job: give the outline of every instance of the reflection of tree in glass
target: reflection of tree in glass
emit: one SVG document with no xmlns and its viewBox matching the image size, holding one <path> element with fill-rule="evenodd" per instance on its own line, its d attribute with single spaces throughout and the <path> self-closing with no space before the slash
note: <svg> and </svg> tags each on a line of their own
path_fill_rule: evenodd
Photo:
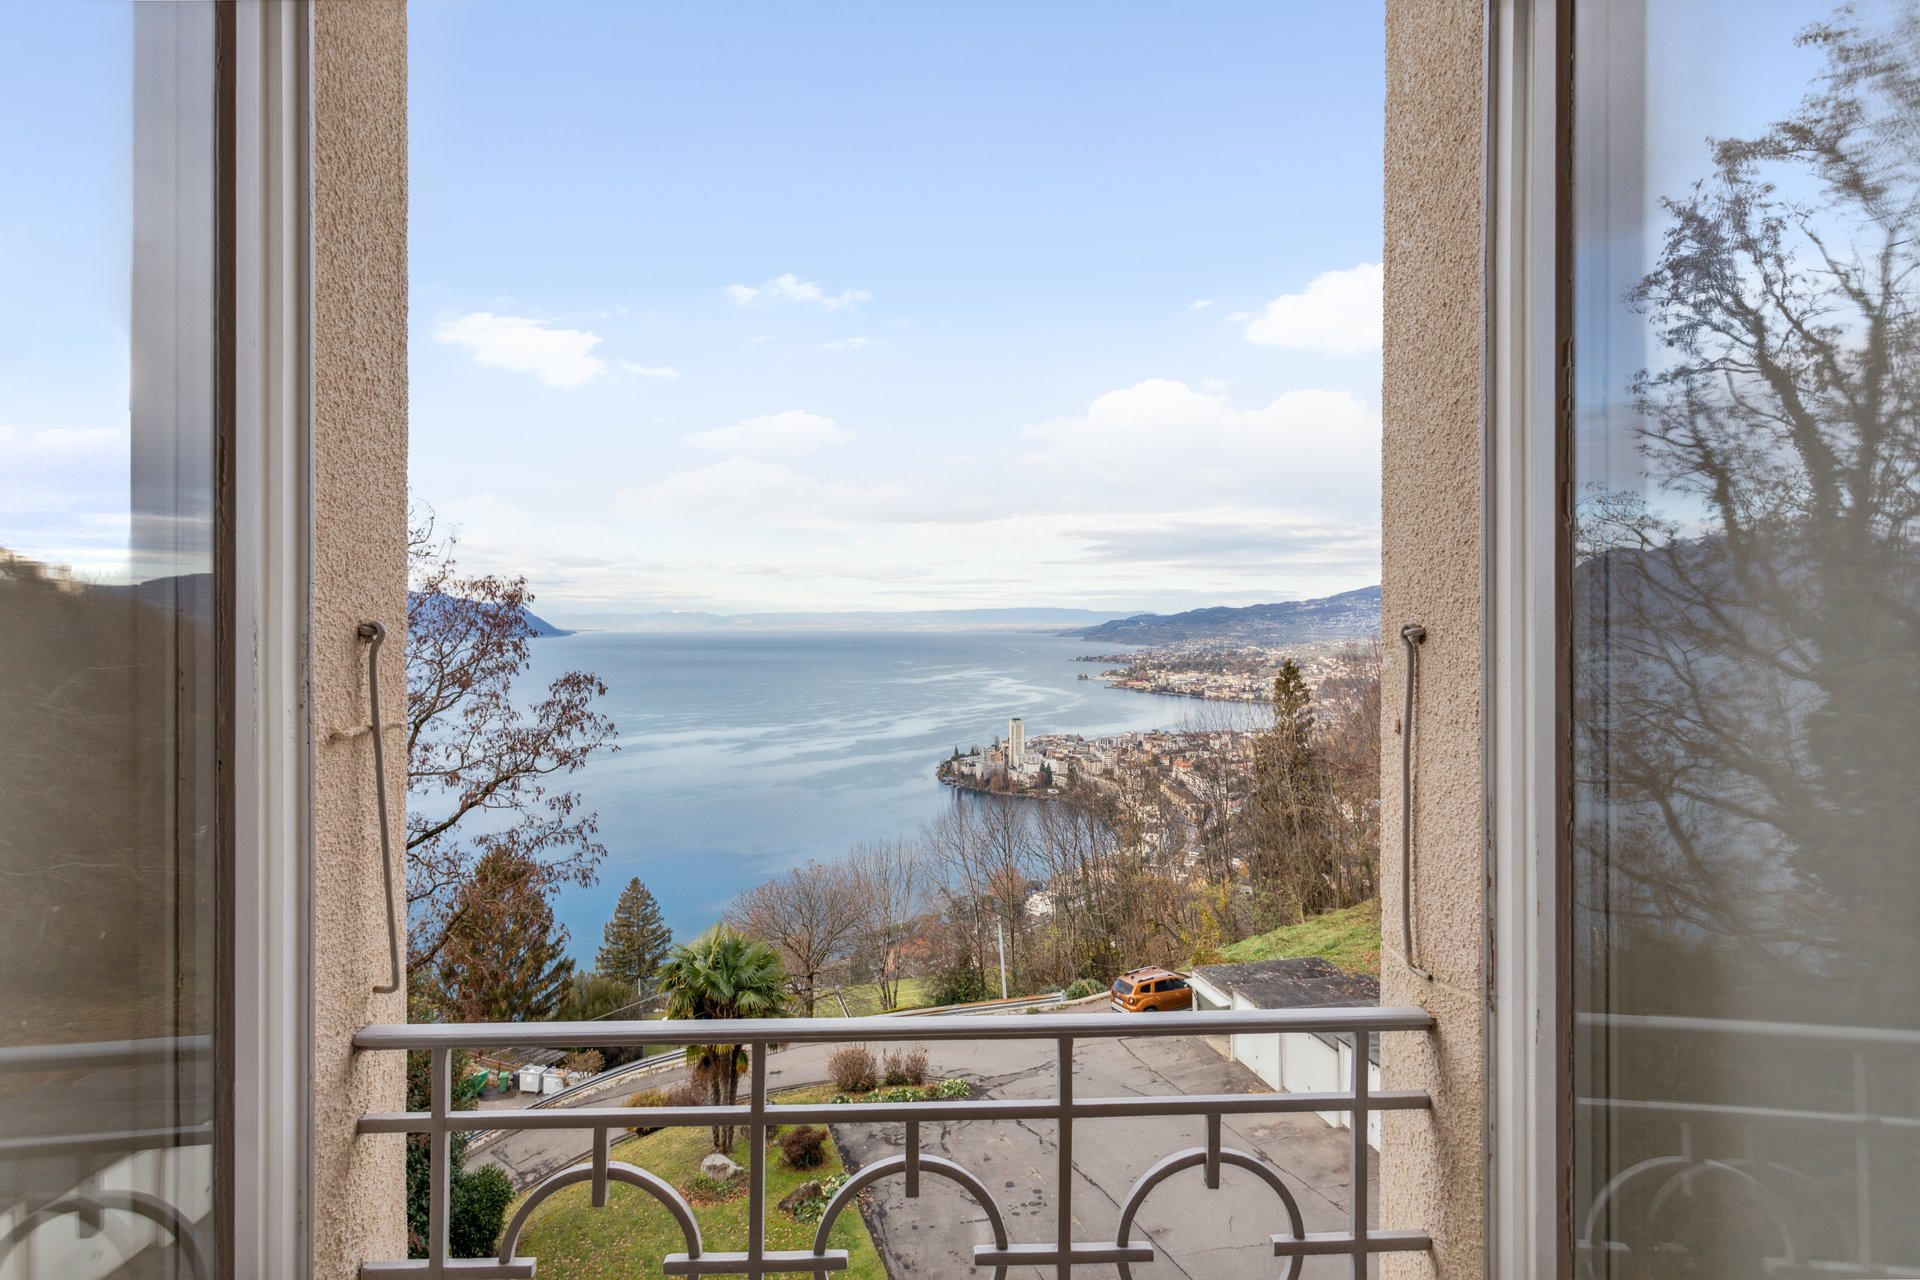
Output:
<svg viewBox="0 0 1920 1280">
<path fill-rule="evenodd" d="M 1582 886 L 1583 908 L 1602 907 L 1646 949 L 1670 949 L 1664 961 L 1616 973 L 1613 1008 L 1684 1009 L 1671 965 L 1683 959 L 1746 1013 L 1920 1024 L 1911 976 L 1920 964 L 1920 790 L 1912 741 L 1920 725 L 1920 562 L 1913 539 L 1920 502 L 1920 307 L 1920 9 L 1909 3 L 1886 28 L 1869 32 L 1846 10 L 1800 38 L 1826 55 L 1826 68 L 1795 112 L 1756 138 L 1715 142 L 1711 175 L 1665 207 L 1671 218 L 1655 268 L 1630 295 L 1669 357 L 1635 379 L 1640 454 L 1663 499 L 1595 492 L 1580 506 L 1576 603 L 1580 863 L 1608 876 Z"/>
</svg>

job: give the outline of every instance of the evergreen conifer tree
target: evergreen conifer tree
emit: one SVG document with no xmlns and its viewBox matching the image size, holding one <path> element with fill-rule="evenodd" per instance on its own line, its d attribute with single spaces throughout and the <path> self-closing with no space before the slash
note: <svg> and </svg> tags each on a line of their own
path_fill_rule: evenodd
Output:
<svg viewBox="0 0 1920 1280">
<path fill-rule="evenodd" d="M 667 959 L 672 943 L 671 931 L 665 924 L 656 899 L 636 876 L 621 892 L 612 917 L 605 927 L 602 946 L 596 958 L 595 969 L 600 974 L 625 984 L 637 994 L 652 990 L 658 970 Z"/>
</svg>

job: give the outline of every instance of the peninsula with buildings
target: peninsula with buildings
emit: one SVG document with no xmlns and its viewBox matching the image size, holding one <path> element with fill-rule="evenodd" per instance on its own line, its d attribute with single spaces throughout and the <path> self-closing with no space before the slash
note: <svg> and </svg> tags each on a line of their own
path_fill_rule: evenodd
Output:
<svg viewBox="0 0 1920 1280">
<path fill-rule="evenodd" d="M 954 755 L 939 764 L 936 775 L 946 784 L 977 792 L 1045 800 L 1075 791 L 1105 797 L 1148 845 L 1192 849 L 1200 830 L 1237 814 L 1245 803 L 1253 772 L 1253 755 L 1258 733 L 1249 729 L 1152 730 L 1089 738 L 1076 734 L 1028 735 L 1023 718 L 1010 719 L 1005 737 Z"/>
</svg>

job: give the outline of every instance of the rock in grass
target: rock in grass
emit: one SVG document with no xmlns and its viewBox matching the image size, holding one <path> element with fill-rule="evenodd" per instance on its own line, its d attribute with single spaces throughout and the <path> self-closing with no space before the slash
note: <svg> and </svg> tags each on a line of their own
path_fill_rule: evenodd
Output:
<svg viewBox="0 0 1920 1280">
<path fill-rule="evenodd" d="M 820 1181 L 811 1179 L 801 1183 L 788 1193 L 779 1203 L 779 1209 L 794 1214 L 800 1205 L 809 1201 L 822 1200 L 826 1197 Z"/>
<path fill-rule="evenodd" d="M 745 1170 L 724 1153 L 715 1152 L 706 1156 L 700 1163 L 700 1171 L 703 1176 L 717 1183 L 727 1183 L 740 1176 Z"/>
</svg>

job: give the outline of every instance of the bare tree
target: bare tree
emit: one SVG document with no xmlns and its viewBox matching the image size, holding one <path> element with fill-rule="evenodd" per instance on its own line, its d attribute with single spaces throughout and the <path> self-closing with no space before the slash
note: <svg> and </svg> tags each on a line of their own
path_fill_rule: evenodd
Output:
<svg viewBox="0 0 1920 1280">
<path fill-rule="evenodd" d="M 912 841 L 897 839 L 883 842 L 863 842 L 854 848 L 846 865 L 859 899 L 865 905 L 866 917 L 858 947 L 866 953 L 883 1010 L 898 1007 L 903 974 L 901 953 L 922 911 L 923 873 L 921 852 Z"/>
<path fill-rule="evenodd" d="M 1576 849 L 1582 907 L 1608 912 L 1610 935 L 1634 940 L 1595 957 L 1616 1002 L 1662 1012 L 1681 994 L 1661 956 L 1683 952 L 1720 973 L 1747 1016 L 1917 1025 L 1920 1008 L 1911 976 L 1920 962 L 1911 906 L 1920 896 L 1920 789 L 1914 783 L 1911 735 L 1920 705 L 1920 241 L 1920 4 L 1893 5 L 1877 30 L 1846 6 L 1799 38 L 1827 59 L 1796 110 L 1755 136 L 1711 140 L 1701 180 L 1663 203 L 1669 220 L 1654 267 L 1626 297 L 1657 344 L 1632 386 L 1635 415 L 1618 430 L 1632 439 L 1645 482 L 1639 492 L 1596 486 L 1581 494 L 1575 554 Z"/>
<path fill-rule="evenodd" d="M 924 829 L 923 838 L 937 876 L 938 887 L 949 916 L 962 931 L 968 945 L 966 960 L 978 978 L 979 989 L 997 991 L 998 951 L 1003 937 L 1009 975 L 1020 976 L 1028 929 L 1027 898 L 1038 867 L 1029 814 L 1036 801 L 991 795 L 964 798 Z"/>
<path fill-rule="evenodd" d="M 459 897 L 480 857 L 498 852 L 529 868 L 532 888 L 545 894 L 560 883 L 591 884 L 606 850 L 597 838 L 597 814 L 583 809 L 578 792 L 554 787 L 549 779 L 578 771 L 597 750 L 613 750 L 614 724 L 595 708 L 607 687 L 593 674 L 573 670 L 558 677 L 531 704 L 517 695 L 516 681 L 529 669 L 531 630 L 524 608 L 534 599 L 523 577 L 465 576 L 458 570 L 452 537 L 438 537 L 430 513 L 417 516 L 410 531 L 410 588 L 406 660 L 409 811 L 406 844 L 411 973 L 431 966 L 463 911 Z"/>
<path fill-rule="evenodd" d="M 823 977 L 839 965 L 870 924 L 869 904 L 863 899 L 861 880 L 845 865 L 808 862 L 781 877 L 764 882 L 742 894 L 727 914 L 729 924 L 740 933 L 768 944 L 777 952 L 785 969 L 789 988 L 801 1005 L 804 1016 L 812 1017 Z"/>
</svg>

